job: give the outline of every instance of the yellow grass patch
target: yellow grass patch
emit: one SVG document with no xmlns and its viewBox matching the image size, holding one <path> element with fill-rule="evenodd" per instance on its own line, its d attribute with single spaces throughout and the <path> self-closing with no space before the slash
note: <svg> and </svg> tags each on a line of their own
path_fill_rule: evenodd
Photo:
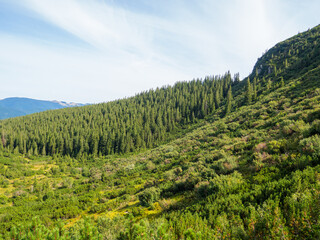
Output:
<svg viewBox="0 0 320 240">
<path fill-rule="evenodd" d="M 68 228 L 73 226 L 76 222 L 80 220 L 82 217 L 80 214 L 79 216 L 78 216 L 75 218 L 74 218 L 67 220 L 67 222 L 65 226 L 64 227 L 64 228 Z"/>
</svg>

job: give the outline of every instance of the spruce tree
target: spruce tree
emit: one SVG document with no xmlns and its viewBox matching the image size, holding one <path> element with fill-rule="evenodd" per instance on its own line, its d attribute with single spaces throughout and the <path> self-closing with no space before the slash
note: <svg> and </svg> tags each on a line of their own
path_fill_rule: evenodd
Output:
<svg viewBox="0 0 320 240">
<path fill-rule="evenodd" d="M 225 112 L 226 116 L 229 112 L 230 113 L 232 105 L 232 98 L 233 100 L 232 94 L 232 90 L 230 85 L 227 95 L 227 99 Z"/>
<path fill-rule="evenodd" d="M 256 101 L 257 99 L 257 87 L 256 78 L 254 78 L 253 83 L 253 100 Z"/>
<path fill-rule="evenodd" d="M 280 84 L 281 87 L 284 87 L 284 81 L 283 77 L 281 77 Z"/>
<path fill-rule="evenodd" d="M 272 85 L 272 83 L 270 79 L 268 79 L 267 84 L 267 90 L 270 90 Z"/>
<path fill-rule="evenodd" d="M 234 84 L 238 84 L 240 81 L 240 77 L 239 73 L 235 73 L 237 74 L 234 74 Z"/>
<path fill-rule="evenodd" d="M 219 90 L 217 89 L 215 93 L 215 101 L 216 109 L 219 108 L 220 104 L 220 100 L 221 102 L 220 97 Z"/>
<path fill-rule="evenodd" d="M 46 151 L 45 144 L 42 149 L 42 156 L 45 156 L 46 155 Z"/>
<path fill-rule="evenodd" d="M 246 104 L 249 105 L 252 103 L 252 88 L 250 83 L 250 79 L 248 77 L 247 81 L 246 94 Z"/>
</svg>

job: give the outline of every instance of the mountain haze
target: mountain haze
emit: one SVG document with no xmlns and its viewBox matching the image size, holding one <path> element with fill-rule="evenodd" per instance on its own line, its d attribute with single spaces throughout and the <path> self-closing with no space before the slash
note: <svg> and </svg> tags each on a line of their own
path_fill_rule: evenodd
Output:
<svg viewBox="0 0 320 240">
<path fill-rule="evenodd" d="M 13 98 L 7 98 L 0 100 L 0 119 L 4 119 L 9 118 L 16 117 L 43 111 L 50 110 L 59 109 L 67 107 L 83 106 L 84 104 L 73 103 L 69 103 L 61 101 L 51 101 L 39 100 L 27 98 L 11 97 Z"/>
</svg>

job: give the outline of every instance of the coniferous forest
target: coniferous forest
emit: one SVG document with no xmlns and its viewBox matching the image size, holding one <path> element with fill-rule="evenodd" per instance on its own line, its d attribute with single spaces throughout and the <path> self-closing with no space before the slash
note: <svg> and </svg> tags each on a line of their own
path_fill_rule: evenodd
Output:
<svg viewBox="0 0 320 240">
<path fill-rule="evenodd" d="M 212 239 L 320 239 L 320 25 L 282 42 L 270 49 L 258 60 L 249 76 L 241 80 L 238 74 L 227 73 L 183 82 L 143 92 L 133 97 L 95 105 L 48 111 L 0 121 L 0 239 L 161 239 L 207 240 Z"/>
</svg>

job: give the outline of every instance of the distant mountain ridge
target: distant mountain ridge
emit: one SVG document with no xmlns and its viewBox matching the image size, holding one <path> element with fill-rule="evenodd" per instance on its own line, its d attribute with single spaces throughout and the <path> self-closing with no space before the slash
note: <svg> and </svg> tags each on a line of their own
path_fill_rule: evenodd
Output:
<svg viewBox="0 0 320 240">
<path fill-rule="evenodd" d="M 33 99 L 29 98 L 17 97 L 9 97 L 11 98 L 7 98 L 0 100 L 0 119 L 3 119 L 15 117 L 22 116 L 29 114 L 40 112 L 48 110 L 61 109 L 61 108 L 72 107 L 83 106 L 87 104 L 76 103 L 72 102 L 70 103 L 63 101 L 56 101 L 58 100 L 50 101 Z"/>
</svg>

